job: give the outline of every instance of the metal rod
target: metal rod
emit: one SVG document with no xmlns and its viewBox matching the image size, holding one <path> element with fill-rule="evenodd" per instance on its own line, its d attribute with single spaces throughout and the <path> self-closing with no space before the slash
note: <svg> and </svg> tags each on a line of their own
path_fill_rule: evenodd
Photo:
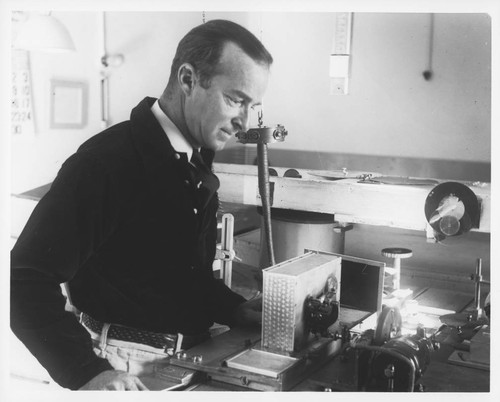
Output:
<svg viewBox="0 0 500 402">
<path fill-rule="evenodd" d="M 482 265 L 482 259 L 478 257 L 476 265 L 475 287 L 475 291 L 474 298 L 476 312 L 480 310 L 480 300 L 481 296 L 480 287 L 482 279 L 481 275 Z"/>
</svg>

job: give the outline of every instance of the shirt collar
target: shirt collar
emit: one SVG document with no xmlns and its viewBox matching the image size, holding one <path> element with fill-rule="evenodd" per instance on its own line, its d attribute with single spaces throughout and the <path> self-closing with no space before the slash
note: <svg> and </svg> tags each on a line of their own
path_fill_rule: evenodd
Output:
<svg viewBox="0 0 500 402">
<path fill-rule="evenodd" d="M 175 125 L 165 113 L 161 110 L 158 99 L 151 108 L 153 114 L 160 124 L 167 136 L 172 146 L 176 152 L 187 153 L 187 159 L 190 160 L 193 152 L 193 148 Z"/>
</svg>

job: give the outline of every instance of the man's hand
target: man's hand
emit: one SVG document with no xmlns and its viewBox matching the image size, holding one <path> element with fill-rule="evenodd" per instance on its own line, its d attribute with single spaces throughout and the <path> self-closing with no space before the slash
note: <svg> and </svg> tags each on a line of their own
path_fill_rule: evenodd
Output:
<svg viewBox="0 0 500 402">
<path fill-rule="evenodd" d="M 79 389 L 82 390 L 138 390 L 143 391 L 148 389 L 140 380 L 139 378 L 123 371 L 115 370 L 108 370 L 102 372 Z"/>
<path fill-rule="evenodd" d="M 260 295 L 243 303 L 238 306 L 235 312 L 235 325 L 244 327 L 253 326 L 260 326 L 262 323 L 262 295 Z"/>
</svg>

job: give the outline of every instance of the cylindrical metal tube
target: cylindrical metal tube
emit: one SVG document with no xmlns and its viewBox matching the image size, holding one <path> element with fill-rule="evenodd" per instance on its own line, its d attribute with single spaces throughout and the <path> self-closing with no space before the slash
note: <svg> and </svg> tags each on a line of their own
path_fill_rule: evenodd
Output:
<svg viewBox="0 0 500 402">
<path fill-rule="evenodd" d="M 260 193 L 263 211 L 265 237 L 268 254 L 269 263 L 271 266 L 275 264 L 275 260 L 273 242 L 272 233 L 271 214 L 270 191 L 267 148 L 267 144 L 263 143 L 257 143 L 258 163 L 258 173 L 259 193 Z"/>
</svg>

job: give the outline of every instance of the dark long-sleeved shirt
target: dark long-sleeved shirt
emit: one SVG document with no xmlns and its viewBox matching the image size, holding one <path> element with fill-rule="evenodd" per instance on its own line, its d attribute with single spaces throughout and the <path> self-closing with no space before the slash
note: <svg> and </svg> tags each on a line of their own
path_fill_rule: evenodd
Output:
<svg viewBox="0 0 500 402">
<path fill-rule="evenodd" d="M 72 302 L 77 308 L 98 320 L 158 332 L 195 334 L 204 331 L 215 322 L 231 325 L 234 310 L 245 300 L 212 276 L 212 265 L 215 253 L 218 179 L 210 170 L 214 152 L 202 150 L 206 166 L 194 172 L 184 155 L 177 154 L 150 109 L 154 99 L 146 97 L 132 112 L 130 120 L 114 126 L 88 140 L 63 165 L 47 194 L 40 200 L 11 253 L 11 326 L 14 332 L 48 371 L 55 381 L 66 388 L 77 389 L 101 372 L 112 367 L 94 354 L 90 337 L 74 315 L 64 311 L 65 300 L 60 291 L 60 283 L 68 281 Z"/>
</svg>

